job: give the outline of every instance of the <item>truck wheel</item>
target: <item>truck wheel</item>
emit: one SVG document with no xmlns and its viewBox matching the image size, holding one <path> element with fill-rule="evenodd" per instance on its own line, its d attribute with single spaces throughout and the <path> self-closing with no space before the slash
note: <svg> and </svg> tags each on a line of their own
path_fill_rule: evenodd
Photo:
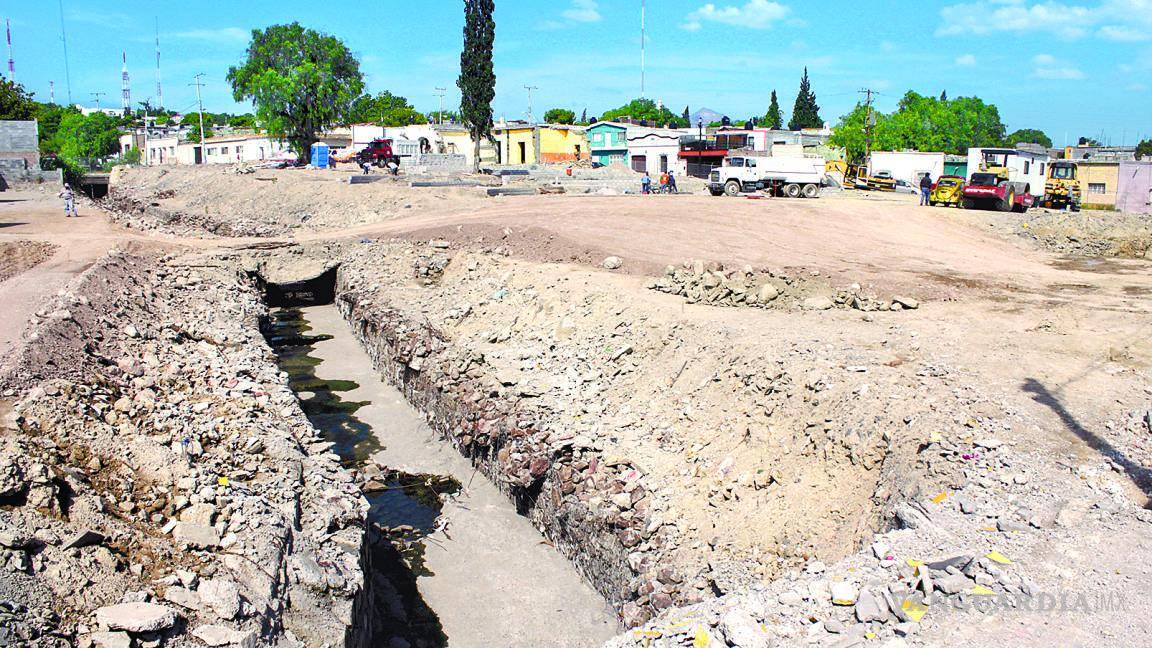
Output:
<svg viewBox="0 0 1152 648">
<path fill-rule="evenodd" d="M 709 191 L 711 195 L 716 197 L 721 196 L 725 193 L 723 189 L 709 189 Z"/>
<path fill-rule="evenodd" d="M 797 198 L 801 196 L 802 190 L 799 184 L 787 184 L 784 188 L 783 192 L 786 197 L 791 198 Z"/>
<path fill-rule="evenodd" d="M 972 199 L 968 198 L 963 198 L 960 204 L 960 208 L 967 210 L 972 210 L 976 209 L 976 201 Z"/>
<path fill-rule="evenodd" d="M 817 185 L 813 184 L 806 184 L 803 188 L 802 193 L 805 198 L 816 198 L 819 193 L 819 189 Z"/>
<path fill-rule="evenodd" d="M 729 180 L 724 186 L 724 193 L 730 196 L 734 197 L 739 195 L 741 191 L 741 185 L 739 181 L 735 180 Z"/>
</svg>

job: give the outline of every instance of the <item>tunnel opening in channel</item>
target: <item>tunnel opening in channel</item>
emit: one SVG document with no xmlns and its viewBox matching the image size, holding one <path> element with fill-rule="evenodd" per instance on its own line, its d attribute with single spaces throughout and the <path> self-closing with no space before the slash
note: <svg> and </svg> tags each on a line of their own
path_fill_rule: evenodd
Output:
<svg viewBox="0 0 1152 648">
<path fill-rule="evenodd" d="M 261 274 L 254 274 L 253 279 L 263 294 L 266 305 L 272 308 L 279 308 L 317 306 L 334 304 L 339 266 L 335 266 L 314 277 L 291 282 L 268 282 Z"/>
</svg>

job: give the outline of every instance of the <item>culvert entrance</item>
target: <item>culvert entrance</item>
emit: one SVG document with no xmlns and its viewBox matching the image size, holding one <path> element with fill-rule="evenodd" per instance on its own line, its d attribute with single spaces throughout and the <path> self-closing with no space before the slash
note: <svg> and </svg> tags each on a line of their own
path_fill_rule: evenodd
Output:
<svg viewBox="0 0 1152 648">
<path fill-rule="evenodd" d="M 366 585 L 354 608 L 354 627 L 344 643 L 350 646 L 387 645 L 398 637 L 411 646 L 481 646 L 598 645 L 619 631 L 614 611 L 581 577 L 571 563 L 547 544 L 529 520 L 517 514 L 515 506 L 453 448 L 435 436 L 419 413 L 393 388 L 385 384 L 335 307 L 313 301 L 329 293 L 324 278 L 288 287 L 264 286 L 270 305 L 277 305 L 264 329 L 310 420 L 332 443 L 347 467 L 359 469 L 365 477 L 371 522 L 363 555 Z"/>
</svg>

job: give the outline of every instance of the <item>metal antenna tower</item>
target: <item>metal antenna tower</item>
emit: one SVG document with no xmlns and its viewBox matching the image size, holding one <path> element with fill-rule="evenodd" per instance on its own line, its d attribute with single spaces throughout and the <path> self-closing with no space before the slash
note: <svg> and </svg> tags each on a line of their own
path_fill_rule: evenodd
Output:
<svg viewBox="0 0 1152 648">
<path fill-rule="evenodd" d="M 6 20 L 6 31 L 8 54 L 8 62 L 9 80 L 15 83 L 15 73 L 11 34 L 10 21 Z"/>
<path fill-rule="evenodd" d="M 527 90 L 528 96 L 528 114 L 527 112 L 528 121 L 530 124 L 535 122 L 533 114 L 532 92 L 539 89 L 538 87 L 534 86 L 523 86 Z"/>
<path fill-rule="evenodd" d="M 646 4 L 645 0 L 641 0 L 641 90 L 640 97 L 645 98 L 646 46 Z"/>
<path fill-rule="evenodd" d="M 162 89 L 160 61 L 161 60 L 159 34 L 158 27 L 158 16 L 156 19 L 156 34 L 155 38 L 156 46 L 156 87 L 158 102 L 158 108 L 162 110 L 164 107 L 164 102 Z"/>
<path fill-rule="evenodd" d="M 60 15 L 61 21 L 61 39 L 62 39 L 66 78 L 67 92 L 69 105 L 73 104 L 72 92 L 70 80 L 70 75 L 66 37 L 64 17 L 63 0 L 59 0 Z"/>
<path fill-rule="evenodd" d="M 122 71 L 122 105 L 125 116 L 131 113 L 131 103 L 130 80 L 129 74 L 126 62 L 126 52 L 122 51 L 122 60 L 123 64 Z"/>
</svg>

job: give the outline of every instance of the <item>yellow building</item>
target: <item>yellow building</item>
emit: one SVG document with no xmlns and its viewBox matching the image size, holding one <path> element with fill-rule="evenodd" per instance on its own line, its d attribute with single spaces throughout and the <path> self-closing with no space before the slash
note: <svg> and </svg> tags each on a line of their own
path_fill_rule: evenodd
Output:
<svg viewBox="0 0 1152 648">
<path fill-rule="evenodd" d="M 538 130 L 538 160 L 543 163 L 560 163 L 569 162 L 590 158 L 590 153 L 587 138 L 584 127 L 569 125 L 539 125 Z"/>
<path fill-rule="evenodd" d="M 1114 209 L 1116 205 L 1119 180 L 1119 162 L 1101 162 L 1077 161 L 1078 175 L 1081 185 L 1082 207 L 1089 209 Z"/>
<path fill-rule="evenodd" d="M 497 142 L 497 164 L 528 165 L 538 163 L 537 127 L 524 123 L 497 124 L 493 129 L 493 134 Z"/>
<path fill-rule="evenodd" d="M 439 125 L 434 128 L 439 135 L 443 148 L 443 153 L 450 154 L 464 155 L 470 168 L 474 163 L 475 154 L 474 143 L 467 129 L 458 125 Z M 484 140 L 481 144 L 480 151 L 481 163 L 495 163 L 497 159 L 495 148 L 490 141 Z"/>
</svg>

